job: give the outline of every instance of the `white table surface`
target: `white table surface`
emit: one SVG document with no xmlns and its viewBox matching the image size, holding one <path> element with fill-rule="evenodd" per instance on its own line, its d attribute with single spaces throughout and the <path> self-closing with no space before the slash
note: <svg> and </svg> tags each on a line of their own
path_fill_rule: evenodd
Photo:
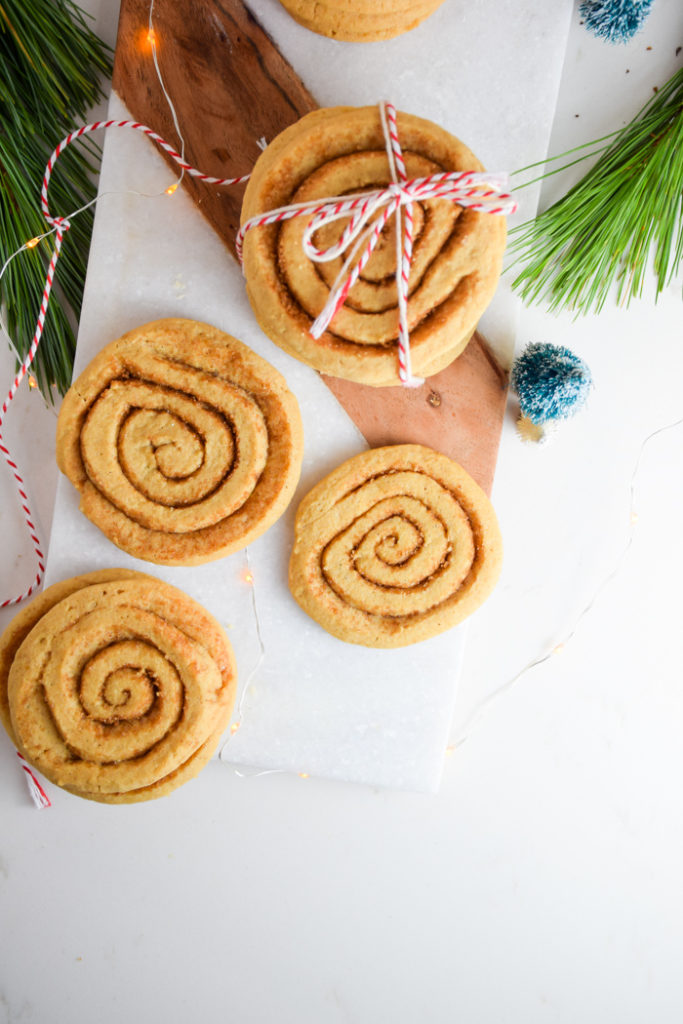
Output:
<svg viewBox="0 0 683 1024">
<path fill-rule="evenodd" d="M 651 295 L 625 309 L 609 308 L 597 318 L 549 317 L 541 308 L 523 311 L 518 345 L 541 339 L 568 346 L 589 361 L 596 383 L 588 408 L 541 448 L 520 443 L 511 413 L 506 421 L 493 496 L 505 538 L 506 564 L 497 592 L 471 622 L 446 768 L 438 796 L 413 795 L 279 774 L 242 778 L 216 762 L 170 798 L 123 809 L 84 803 L 52 789 L 55 807 L 42 814 L 32 808 L 10 744 L 0 744 L 0 1021 L 87 1024 L 141 1020 L 178 1024 L 192 1018 L 291 1024 L 411 1022 L 488 1024 L 680 1022 L 683 1012 L 683 986 L 678 955 L 683 939 L 682 845 L 683 705 L 679 652 L 683 426 L 644 439 L 682 416 L 683 346 L 679 279 L 654 303 Z M 683 44 L 683 16 L 676 0 L 658 0 L 642 33 L 627 47 L 609 47 L 589 36 L 574 15 L 551 148 L 556 153 L 624 124 L 677 66 L 676 47 Z M 25 389 L 10 411 L 5 436 L 28 471 L 44 537 L 48 535 L 56 478 L 53 455 L 55 417 Z M 3 550 L 10 553 L 10 587 L 32 555 L 14 556 L 22 522 L 4 478 L 1 492 Z M 563 651 L 527 673 L 477 717 L 483 701 L 576 628 Z M 102 35 L 115 39 L 116 2 L 88 0 Z M 0 374 L 10 380 L 12 360 L 2 352 Z M 630 523 L 632 487 L 638 519 Z"/>
</svg>

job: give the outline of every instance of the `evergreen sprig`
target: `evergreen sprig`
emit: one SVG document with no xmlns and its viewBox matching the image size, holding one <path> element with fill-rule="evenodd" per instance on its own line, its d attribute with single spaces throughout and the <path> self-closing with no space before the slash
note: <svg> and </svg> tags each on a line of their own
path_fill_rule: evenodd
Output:
<svg viewBox="0 0 683 1024">
<path fill-rule="evenodd" d="M 0 265 L 27 240 L 43 233 L 47 227 L 40 211 L 40 188 L 47 160 L 58 142 L 86 117 L 88 109 L 101 97 L 100 76 L 111 76 L 111 51 L 89 27 L 80 8 L 71 0 L 0 0 Z M 93 218 L 91 209 L 74 218 L 63 247 L 41 344 L 31 369 L 44 396 L 50 401 L 53 385 L 63 394 L 70 384 L 75 346 L 73 323 L 80 313 Z M 9 334 L 20 360 L 24 357 L 32 341 L 54 239 L 46 238 L 36 248 L 24 252 L 10 263 L 0 283 L 0 300 Z M 64 151 L 50 186 L 50 206 L 55 214 L 65 215 L 90 201 L 95 195 L 93 176 L 99 165 L 99 148 L 89 140 L 81 140 Z"/>
<path fill-rule="evenodd" d="M 550 310 L 565 308 L 584 314 L 601 309 L 616 283 L 616 300 L 627 305 L 631 298 L 640 296 L 649 268 L 654 270 L 658 295 L 678 273 L 683 254 L 683 68 L 663 86 L 624 129 L 579 149 L 592 150 L 540 177 L 560 172 L 583 158 L 601 153 L 597 162 L 572 189 L 537 218 L 513 230 L 510 251 L 514 258 L 512 266 L 525 265 L 512 284 L 526 302 L 547 301 Z"/>
</svg>

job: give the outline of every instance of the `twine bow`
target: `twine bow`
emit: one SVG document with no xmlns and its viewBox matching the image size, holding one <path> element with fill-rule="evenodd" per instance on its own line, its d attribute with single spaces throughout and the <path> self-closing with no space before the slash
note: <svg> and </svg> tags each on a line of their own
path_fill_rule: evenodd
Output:
<svg viewBox="0 0 683 1024">
<path fill-rule="evenodd" d="M 404 386 L 415 387 L 424 382 L 412 375 L 408 318 L 409 281 L 413 247 L 413 203 L 441 198 L 482 213 L 505 215 L 516 212 L 517 204 L 507 192 L 507 174 L 472 172 L 443 172 L 419 178 L 408 179 L 397 129 L 396 110 L 391 103 L 381 102 L 379 109 L 392 182 L 381 189 L 359 193 L 349 197 L 333 197 L 288 205 L 251 218 L 241 227 L 236 240 L 237 253 L 241 261 L 244 236 L 253 227 L 262 226 L 305 215 L 312 215 L 303 235 L 304 252 L 312 262 L 326 262 L 348 253 L 332 287 L 326 304 L 311 326 L 310 335 L 318 339 L 327 328 L 365 267 L 385 227 L 392 217 L 396 217 L 396 278 L 398 317 L 398 359 L 399 379 Z M 313 241 L 315 233 L 324 225 L 348 217 L 348 223 L 335 243 L 324 249 L 318 248 Z"/>
</svg>

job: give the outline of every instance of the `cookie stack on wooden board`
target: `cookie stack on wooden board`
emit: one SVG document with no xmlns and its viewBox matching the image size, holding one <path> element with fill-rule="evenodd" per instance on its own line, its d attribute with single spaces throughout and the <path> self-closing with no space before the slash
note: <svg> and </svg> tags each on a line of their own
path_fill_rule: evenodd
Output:
<svg viewBox="0 0 683 1024">
<path fill-rule="evenodd" d="M 248 230 L 244 242 L 244 266 L 248 295 L 259 324 L 271 339 L 291 354 L 328 375 L 380 387 L 399 384 L 396 220 L 393 216 L 383 229 L 379 242 L 331 323 L 320 337 L 313 337 L 310 328 L 326 303 L 344 264 L 344 256 L 314 264 L 304 253 L 304 234 L 310 217 L 300 217 Z M 413 220 L 412 249 L 407 308 L 412 368 L 416 377 L 428 377 L 444 369 L 465 349 L 498 284 L 506 238 L 505 218 L 468 209 L 442 198 L 411 203 Z M 312 112 L 277 136 L 256 163 L 244 197 L 241 222 L 292 204 L 365 193 L 388 186 L 392 182 L 379 105 L 368 107 L 335 107 Z M 464 143 L 429 120 L 398 112 L 397 129 L 409 180 L 447 172 L 482 172 L 484 167 Z M 337 242 L 349 218 L 343 218 L 321 228 L 315 235 L 316 246 L 323 249 Z"/>
</svg>

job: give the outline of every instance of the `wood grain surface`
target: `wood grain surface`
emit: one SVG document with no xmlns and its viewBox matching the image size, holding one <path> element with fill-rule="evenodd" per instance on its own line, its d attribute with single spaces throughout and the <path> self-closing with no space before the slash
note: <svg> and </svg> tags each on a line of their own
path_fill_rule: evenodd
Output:
<svg viewBox="0 0 683 1024">
<path fill-rule="evenodd" d="M 460 463 L 490 495 L 507 393 L 507 374 L 500 368 L 482 337 L 475 335 L 459 358 L 443 371 L 429 378 L 421 387 L 414 389 L 400 387 L 376 388 L 326 376 L 325 381 L 372 447 L 398 443 L 419 443 L 436 449 Z"/>
<path fill-rule="evenodd" d="M 270 141 L 282 130 L 319 105 L 244 5 L 232 0 L 154 0 L 154 28 L 159 65 L 185 139 L 187 161 L 210 176 L 237 177 L 249 173 L 261 151 L 258 140 Z M 172 145 L 180 146 L 168 105 L 155 72 L 148 32 L 149 0 L 122 0 L 112 85 L 135 118 L 149 125 Z M 218 189 L 186 175 L 182 182 L 196 204 L 233 253 L 235 237 L 238 232 L 244 185 Z M 161 154 L 177 174 L 177 164 L 159 148 Z"/>
<path fill-rule="evenodd" d="M 186 159 L 212 177 L 236 177 L 249 172 L 260 152 L 259 140 L 270 141 L 282 130 L 319 105 L 241 0 L 154 0 L 154 28 L 160 69 L 183 131 Z M 463 355 L 417 390 L 396 387 L 379 389 L 324 376 L 327 385 L 371 445 L 416 442 L 428 445 L 459 461 L 489 494 L 492 485 L 506 401 L 507 379 L 480 336 L 476 333 Z M 149 0 L 122 0 L 113 78 L 114 87 L 133 117 L 149 125 L 171 144 L 179 145 L 170 110 L 154 69 L 148 32 Z M 217 189 L 186 175 L 182 181 L 194 202 L 234 255 L 234 241 L 239 225 L 243 187 Z"/>
</svg>

